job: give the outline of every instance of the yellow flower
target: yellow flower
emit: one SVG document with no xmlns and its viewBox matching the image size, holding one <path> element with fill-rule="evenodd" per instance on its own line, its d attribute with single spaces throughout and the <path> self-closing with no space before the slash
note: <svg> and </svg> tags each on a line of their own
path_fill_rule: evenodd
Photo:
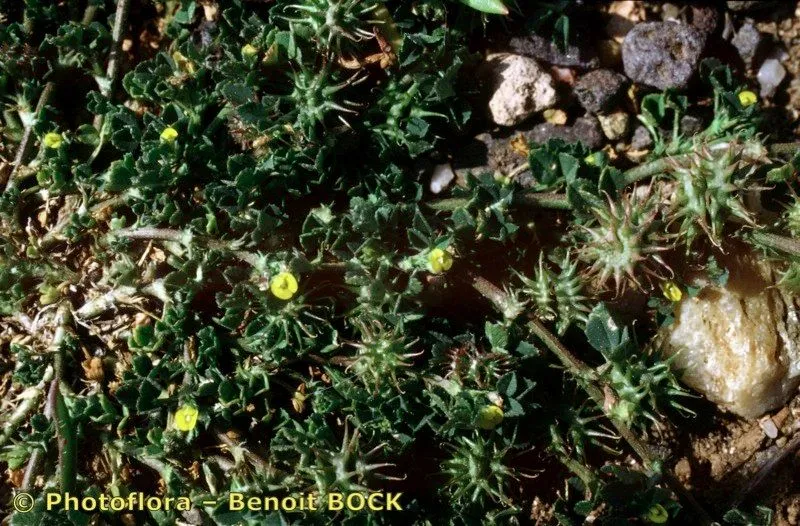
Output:
<svg viewBox="0 0 800 526">
<path fill-rule="evenodd" d="M 258 49 L 254 46 L 248 43 L 249 44 L 245 44 L 241 49 L 241 52 L 242 56 L 248 58 L 254 56 L 258 53 Z"/>
<path fill-rule="evenodd" d="M 196 425 L 199 413 L 198 409 L 192 406 L 184 405 L 177 410 L 174 415 L 174 424 L 177 429 L 184 432 L 188 432 L 194 429 Z"/>
<path fill-rule="evenodd" d="M 738 97 L 739 101 L 744 108 L 750 106 L 758 101 L 758 96 L 752 91 L 746 90 L 739 92 Z"/>
<path fill-rule="evenodd" d="M 270 289 L 273 295 L 282 300 L 289 300 L 298 291 L 298 282 L 295 276 L 288 272 L 280 272 L 270 280 Z"/>
<path fill-rule="evenodd" d="M 481 408 L 478 414 L 477 423 L 478 427 L 482 429 L 489 430 L 493 429 L 502 422 L 504 415 L 503 410 L 495 404 L 490 404 Z"/>
<path fill-rule="evenodd" d="M 167 127 L 161 132 L 160 136 L 161 140 L 165 142 L 170 143 L 174 142 L 178 136 L 178 131 L 171 127 Z"/>
<path fill-rule="evenodd" d="M 62 136 L 58 133 L 50 132 L 45 135 L 43 139 L 43 143 L 45 147 L 53 149 L 57 149 L 61 146 L 62 142 Z"/>
<path fill-rule="evenodd" d="M 663 506 L 659 504 L 654 504 L 648 511 L 645 518 L 648 522 L 658 524 L 662 524 L 666 523 L 669 518 L 669 515 L 667 511 Z"/>
<path fill-rule="evenodd" d="M 439 248 L 433 248 L 428 255 L 428 260 L 429 266 L 433 273 L 440 273 L 448 270 L 452 267 L 453 261 L 452 255 L 448 252 Z"/>
<path fill-rule="evenodd" d="M 677 302 L 681 301 L 683 293 L 679 286 L 675 282 L 671 281 L 661 282 L 660 286 L 665 297 L 669 300 L 673 302 Z"/>
</svg>

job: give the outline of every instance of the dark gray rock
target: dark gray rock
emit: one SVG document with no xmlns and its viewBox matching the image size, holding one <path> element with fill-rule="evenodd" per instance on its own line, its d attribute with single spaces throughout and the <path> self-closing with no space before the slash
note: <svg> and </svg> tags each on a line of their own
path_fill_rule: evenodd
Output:
<svg viewBox="0 0 800 526">
<path fill-rule="evenodd" d="M 772 7 L 776 4 L 776 2 L 764 0 L 731 0 L 727 2 L 727 8 L 732 11 L 741 12 Z"/>
<path fill-rule="evenodd" d="M 736 48 L 740 56 L 747 66 L 751 67 L 755 59 L 761 48 L 764 41 L 762 34 L 751 22 L 746 22 L 739 30 L 733 38 L 731 42 Z"/>
<path fill-rule="evenodd" d="M 646 127 L 642 125 L 638 125 L 635 129 L 631 141 L 631 149 L 636 150 L 643 150 L 648 149 L 653 146 L 653 141 L 651 136 Z"/>
<path fill-rule="evenodd" d="M 720 24 L 720 14 L 717 8 L 711 5 L 699 5 L 697 6 L 691 6 L 691 25 L 697 29 L 703 36 L 705 41 L 710 36 L 715 33 Z"/>
<path fill-rule="evenodd" d="M 622 46 L 622 54 L 625 73 L 634 81 L 661 89 L 685 87 L 696 70 L 704 45 L 704 40 L 699 30 L 687 25 L 668 22 L 651 22 L 638 24 L 627 34 Z"/>
<path fill-rule="evenodd" d="M 680 131 L 685 137 L 689 137 L 697 134 L 703 130 L 703 121 L 699 118 L 692 115 L 686 115 L 681 118 L 679 126 Z"/>
<path fill-rule="evenodd" d="M 548 123 L 543 123 L 539 124 L 530 130 L 522 132 L 530 142 L 539 143 L 544 143 L 553 138 L 559 138 L 569 143 L 581 142 L 590 149 L 596 149 L 601 147 L 606 140 L 599 122 L 595 117 L 590 116 L 578 118 L 572 126 L 561 126 Z"/>
<path fill-rule="evenodd" d="M 552 138 L 559 138 L 567 142 L 582 142 L 590 149 L 600 148 L 606 141 L 599 123 L 594 116 L 578 118 L 572 126 L 561 126 L 548 123 L 539 124 L 528 130 L 520 130 L 509 136 L 494 136 L 488 133 L 482 133 L 454 151 L 451 165 L 460 184 L 464 182 L 468 174 L 497 173 L 507 174 L 527 161 L 527 154 L 514 146 L 514 142 L 521 139 L 525 142 L 543 143 Z M 517 180 L 521 185 L 533 181 L 532 174 L 528 171 L 518 175 Z"/>
<path fill-rule="evenodd" d="M 527 36 L 514 37 L 509 40 L 508 46 L 511 52 L 521 55 L 528 56 L 553 65 L 587 69 L 596 68 L 599 64 L 598 56 L 586 52 L 576 46 L 572 45 L 563 50 L 556 44 L 550 40 L 534 34 Z"/>
<path fill-rule="evenodd" d="M 627 83 L 626 77 L 609 69 L 601 69 L 586 73 L 579 78 L 574 87 L 574 92 L 581 105 L 589 112 L 596 113 L 613 109 Z"/>
</svg>

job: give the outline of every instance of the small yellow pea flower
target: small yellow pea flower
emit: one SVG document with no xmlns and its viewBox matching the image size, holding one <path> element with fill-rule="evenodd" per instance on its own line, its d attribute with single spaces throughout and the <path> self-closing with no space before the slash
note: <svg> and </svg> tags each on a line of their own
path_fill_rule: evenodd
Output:
<svg viewBox="0 0 800 526">
<path fill-rule="evenodd" d="M 298 291 L 298 282 L 296 277 L 292 274 L 288 272 L 280 272 L 271 279 L 270 284 L 270 290 L 274 296 L 282 300 L 289 300 Z"/>
<path fill-rule="evenodd" d="M 437 247 L 431 250 L 428 256 L 428 260 L 429 266 L 433 273 L 441 273 L 450 269 L 453 263 L 453 258 L 450 253 Z"/>
<path fill-rule="evenodd" d="M 659 504 L 654 504 L 648 511 L 645 518 L 648 522 L 656 524 L 662 524 L 666 523 L 669 518 L 669 515 L 667 511 L 663 506 Z"/>
<path fill-rule="evenodd" d="M 172 127 L 167 127 L 161 132 L 160 136 L 161 140 L 168 143 L 172 143 L 176 140 L 178 136 L 178 132 Z"/>
<path fill-rule="evenodd" d="M 247 58 L 255 56 L 258 52 L 258 49 L 254 46 L 248 43 L 249 44 L 245 44 L 241 49 L 241 52 L 242 56 Z"/>
<path fill-rule="evenodd" d="M 683 295 L 682 291 L 678 285 L 673 281 L 661 282 L 660 286 L 665 297 L 669 300 L 673 302 L 677 302 L 681 301 Z"/>
<path fill-rule="evenodd" d="M 177 429 L 184 432 L 189 432 L 195 428 L 198 418 L 199 412 L 197 408 L 187 405 L 183 405 L 174 413 L 174 424 Z"/>
<path fill-rule="evenodd" d="M 58 149 L 61 145 L 63 140 L 61 134 L 54 132 L 50 132 L 44 135 L 43 142 L 44 146 L 48 148 L 54 149 Z"/>
<path fill-rule="evenodd" d="M 478 427 L 482 429 L 489 430 L 493 429 L 503 421 L 504 415 L 502 408 L 494 404 L 490 404 L 481 408 L 478 414 L 477 423 Z"/>
<path fill-rule="evenodd" d="M 745 90 L 738 93 L 738 99 L 743 107 L 748 107 L 757 102 L 758 98 L 756 94 L 753 91 Z"/>
</svg>

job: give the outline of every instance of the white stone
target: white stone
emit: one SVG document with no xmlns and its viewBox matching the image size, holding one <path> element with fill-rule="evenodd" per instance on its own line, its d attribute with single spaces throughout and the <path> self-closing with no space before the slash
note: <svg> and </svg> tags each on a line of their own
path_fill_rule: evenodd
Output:
<svg viewBox="0 0 800 526">
<path fill-rule="evenodd" d="M 455 178 L 455 174 L 450 164 L 446 162 L 446 164 L 437 165 L 434 169 L 431 178 L 429 186 L 431 192 L 437 194 L 446 189 Z"/>
<path fill-rule="evenodd" d="M 497 124 L 503 126 L 513 126 L 520 123 L 536 113 L 553 106 L 556 102 L 556 93 L 551 76 L 534 59 L 520 55 L 508 54 L 494 54 L 487 57 L 487 63 L 491 68 L 494 80 L 494 91 L 489 102 L 489 108 L 492 119 Z"/>
<path fill-rule="evenodd" d="M 784 405 L 795 392 L 800 382 L 800 321 L 795 299 L 772 286 L 772 279 L 759 281 L 764 275 L 761 267 L 749 275 L 744 272 L 724 288 L 706 286 L 696 298 L 685 297 L 676 309 L 675 321 L 661 333 L 663 350 L 669 355 L 677 354 L 673 365 L 684 373 L 680 380 L 719 405 L 743 417 L 754 418 Z"/>
<path fill-rule="evenodd" d="M 763 97 L 772 97 L 780 84 L 786 76 L 786 70 L 777 58 L 771 58 L 764 61 L 757 74 L 757 76 L 760 86 L 760 95 Z"/>
</svg>

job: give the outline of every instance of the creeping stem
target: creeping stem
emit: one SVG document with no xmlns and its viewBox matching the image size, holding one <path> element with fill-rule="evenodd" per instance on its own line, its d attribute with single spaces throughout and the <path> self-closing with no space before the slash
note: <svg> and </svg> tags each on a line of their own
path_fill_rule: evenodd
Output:
<svg viewBox="0 0 800 526">
<path fill-rule="evenodd" d="M 621 421 L 608 411 L 604 393 L 610 387 L 600 380 L 594 370 L 568 350 L 538 319 L 531 315 L 527 326 L 559 360 L 603 412 L 621 436 L 637 454 L 647 468 L 657 469 L 660 463 L 652 454 L 648 445 L 642 441 Z M 670 471 L 663 469 L 662 475 L 667 483 L 678 496 L 695 511 L 701 524 L 712 524 L 711 518 L 683 485 Z M 480 276 L 474 276 L 472 286 L 504 313 L 511 299 L 498 288 Z"/>
<path fill-rule="evenodd" d="M 680 155 L 664 157 L 639 165 L 628 170 L 623 173 L 624 186 L 628 186 L 660 174 L 668 170 L 671 166 L 683 164 L 695 157 L 694 152 Z M 514 204 L 535 208 L 569 210 L 571 206 L 565 194 L 553 193 L 519 193 L 514 196 Z M 451 211 L 469 204 L 469 198 L 446 198 L 430 202 L 426 205 L 432 209 L 439 211 Z M 796 154 L 800 149 L 800 143 L 777 143 L 766 147 L 771 156 L 787 156 Z M 708 148 L 712 151 L 724 150 L 731 147 L 731 143 L 726 141 L 709 144 Z M 522 166 L 527 168 L 527 163 Z"/>
</svg>

